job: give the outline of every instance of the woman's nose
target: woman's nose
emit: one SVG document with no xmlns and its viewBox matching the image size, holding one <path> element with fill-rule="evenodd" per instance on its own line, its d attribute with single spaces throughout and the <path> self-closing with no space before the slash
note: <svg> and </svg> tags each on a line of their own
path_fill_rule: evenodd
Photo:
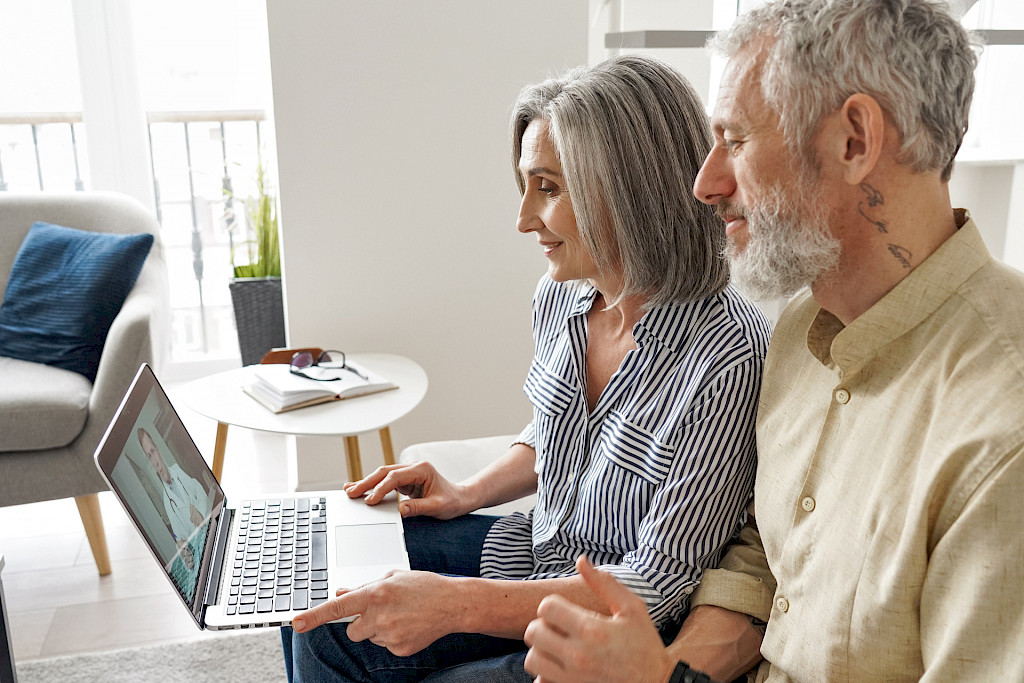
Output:
<svg viewBox="0 0 1024 683">
<path fill-rule="evenodd" d="M 518 231 L 525 234 L 539 229 L 544 225 L 538 213 L 531 200 L 529 193 L 525 193 L 522 199 L 516 227 Z"/>
</svg>

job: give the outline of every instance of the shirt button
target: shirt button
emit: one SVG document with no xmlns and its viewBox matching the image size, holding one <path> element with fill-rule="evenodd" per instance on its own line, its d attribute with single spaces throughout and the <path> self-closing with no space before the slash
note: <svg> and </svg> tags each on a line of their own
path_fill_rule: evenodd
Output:
<svg viewBox="0 0 1024 683">
<path fill-rule="evenodd" d="M 801 504 L 802 508 L 807 512 L 811 512 L 815 507 L 815 502 L 813 498 L 809 496 L 802 498 Z"/>
<path fill-rule="evenodd" d="M 787 599 L 783 597 L 779 597 L 776 601 L 776 606 L 779 611 L 783 612 L 787 612 L 789 608 L 789 603 Z"/>
<path fill-rule="evenodd" d="M 835 393 L 835 400 L 841 404 L 845 404 L 849 402 L 850 398 L 850 393 L 845 389 L 838 389 Z"/>
<path fill-rule="evenodd" d="M 688 586 L 683 589 L 684 593 L 688 595 L 692 593 L 694 589 L 693 586 Z"/>
</svg>

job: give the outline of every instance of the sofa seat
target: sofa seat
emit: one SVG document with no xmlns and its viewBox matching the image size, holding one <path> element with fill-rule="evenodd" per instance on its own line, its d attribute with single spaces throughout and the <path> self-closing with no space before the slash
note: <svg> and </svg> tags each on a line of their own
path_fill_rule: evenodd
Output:
<svg viewBox="0 0 1024 683">
<path fill-rule="evenodd" d="M 423 461 L 429 461 L 442 476 L 453 482 L 463 481 L 496 460 L 508 450 L 519 436 L 513 435 L 446 441 L 428 442 L 411 445 L 400 453 L 398 461 L 405 464 Z M 536 500 L 536 494 L 524 498 L 492 507 L 478 510 L 480 514 L 506 515 L 517 511 L 526 513 L 531 510 Z"/>
<path fill-rule="evenodd" d="M 31 451 L 67 446 L 82 432 L 88 416 L 92 383 L 79 373 L 42 364 L 4 357 L 0 357 L 0 451 L 0 458 L 7 451 Z"/>
</svg>

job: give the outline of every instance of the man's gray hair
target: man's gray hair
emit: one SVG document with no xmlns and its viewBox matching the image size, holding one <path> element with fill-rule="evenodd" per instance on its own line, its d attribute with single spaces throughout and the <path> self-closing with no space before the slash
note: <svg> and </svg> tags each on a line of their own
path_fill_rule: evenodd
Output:
<svg viewBox="0 0 1024 683">
<path fill-rule="evenodd" d="M 862 92 L 876 99 L 899 133 L 901 145 L 897 161 L 919 172 L 940 171 L 944 182 L 950 178 L 954 158 L 967 130 L 977 56 L 970 35 L 948 11 L 947 5 L 928 0 L 773 0 L 742 15 L 733 26 L 708 42 L 712 50 L 729 58 L 762 36 L 770 39 L 760 81 L 764 99 L 778 113 L 787 143 L 807 160 L 813 157 L 811 141 L 823 117 L 839 108 L 849 96 Z"/>
<path fill-rule="evenodd" d="M 712 143 L 707 116 L 697 92 L 676 70 L 659 60 L 641 56 L 621 56 L 591 67 L 577 67 L 558 77 L 524 88 L 514 105 L 511 120 L 512 162 L 520 192 L 526 191 L 519 169 L 523 134 L 533 120 L 548 121 L 550 138 L 561 163 L 565 187 L 572 201 L 581 238 L 600 271 L 621 267 L 624 279 L 623 292 L 605 293 L 611 305 L 625 296 L 643 295 L 648 305 L 699 300 L 720 291 L 728 284 L 729 272 L 723 253 L 725 243 L 724 226 L 711 207 L 699 203 L 692 194 L 693 184 Z"/>
</svg>

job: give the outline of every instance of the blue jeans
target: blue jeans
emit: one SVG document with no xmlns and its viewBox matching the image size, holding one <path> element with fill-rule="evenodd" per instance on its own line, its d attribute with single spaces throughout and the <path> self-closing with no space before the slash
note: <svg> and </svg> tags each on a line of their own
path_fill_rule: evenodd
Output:
<svg viewBox="0 0 1024 683">
<path fill-rule="evenodd" d="M 480 670 L 458 666 L 475 662 L 489 671 L 499 666 L 521 674 L 522 678 L 487 677 L 493 681 L 532 679 L 521 669 L 526 647 L 522 641 L 475 634 L 455 633 L 443 637 L 412 656 L 400 657 L 368 641 L 352 642 L 346 635 L 347 623 L 325 625 L 301 635 L 286 627 L 281 629 L 286 672 L 291 683 L 320 683 L 330 681 L 380 682 L 384 683 L 429 680 L 433 683 L 455 683 L 462 680 L 479 680 Z M 481 515 L 467 515 L 453 520 L 441 521 L 426 517 L 404 519 L 405 538 L 411 568 L 458 576 L 478 576 L 482 546 L 487 533 L 497 517 Z M 508 655 L 519 658 L 506 661 Z"/>
</svg>

